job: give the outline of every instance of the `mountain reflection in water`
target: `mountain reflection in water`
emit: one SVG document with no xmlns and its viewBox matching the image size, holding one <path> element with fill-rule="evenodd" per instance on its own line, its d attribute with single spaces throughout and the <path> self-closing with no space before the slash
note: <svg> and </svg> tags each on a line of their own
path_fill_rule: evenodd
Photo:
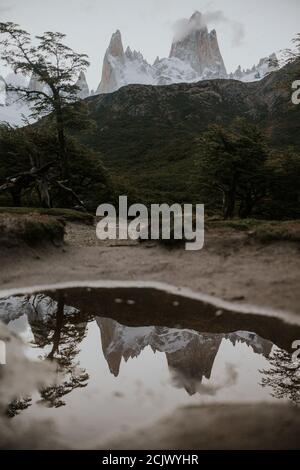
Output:
<svg viewBox="0 0 300 470">
<path fill-rule="evenodd" d="M 245 343 L 252 348 L 253 352 L 268 357 L 272 348 L 272 342 L 259 338 L 256 334 L 245 332 L 240 332 L 229 334 L 215 334 L 199 333 L 195 331 L 183 329 L 175 329 L 157 326 L 134 328 L 124 326 L 111 319 L 97 317 L 96 320 L 101 332 L 102 348 L 104 356 L 108 364 L 110 372 L 117 377 L 119 373 L 122 358 L 126 362 L 131 358 L 136 358 L 149 345 L 154 353 L 157 351 L 165 353 L 169 369 L 172 373 L 173 383 L 177 386 L 185 389 L 191 395 L 200 390 L 203 377 L 210 380 L 214 362 L 220 346 L 223 339 L 227 339 L 235 346 L 238 342 Z"/>
<path fill-rule="evenodd" d="M 180 405 L 191 404 L 273 400 L 277 397 L 291 400 L 296 403 L 299 399 L 299 391 L 284 386 L 284 373 L 276 361 L 278 353 L 289 362 L 291 353 L 285 347 L 300 335 L 299 328 L 276 319 L 227 311 L 220 312 L 217 308 L 191 299 L 176 298 L 167 294 L 131 289 L 113 290 L 70 289 L 66 291 L 43 292 L 34 295 L 16 296 L 0 300 L 0 319 L 20 335 L 27 344 L 26 354 L 31 357 L 51 361 L 55 364 L 57 375 L 49 380 L 48 386 L 36 391 L 33 397 L 17 398 L 8 407 L 8 416 L 27 416 L 28 412 L 34 417 L 51 417 L 63 430 L 77 439 L 88 438 L 90 431 L 102 433 L 126 427 L 157 418 Z M 81 423 L 76 430 L 72 424 L 74 418 Z M 123 402 L 117 407 L 117 397 Z M 264 338 L 257 333 L 264 333 Z"/>
</svg>

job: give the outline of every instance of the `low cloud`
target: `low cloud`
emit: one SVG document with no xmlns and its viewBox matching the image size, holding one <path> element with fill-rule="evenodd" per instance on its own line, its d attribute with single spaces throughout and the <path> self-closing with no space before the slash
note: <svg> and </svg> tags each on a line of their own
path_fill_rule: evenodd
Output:
<svg viewBox="0 0 300 470">
<path fill-rule="evenodd" d="M 245 36 L 245 32 L 243 24 L 239 22 L 229 19 L 220 9 L 215 11 L 208 11 L 202 14 L 197 14 L 197 12 L 193 15 L 192 19 L 183 18 L 179 20 L 175 23 L 173 27 L 174 33 L 174 40 L 178 41 L 182 40 L 192 32 L 192 31 L 200 29 L 206 26 L 210 26 L 212 24 L 217 24 L 224 25 L 229 27 L 232 38 L 232 46 L 235 47 L 242 45 Z"/>
</svg>

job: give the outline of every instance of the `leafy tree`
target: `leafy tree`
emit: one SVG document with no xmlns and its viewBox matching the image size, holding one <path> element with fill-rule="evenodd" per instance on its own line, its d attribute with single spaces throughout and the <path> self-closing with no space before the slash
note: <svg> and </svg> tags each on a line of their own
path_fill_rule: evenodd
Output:
<svg viewBox="0 0 300 470">
<path fill-rule="evenodd" d="M 199 167 L 201 184 L 213 195 L 217 191 L 221 196 L 224 219 L 233 218 L 238 201 L 240 203 L 239 214 L 242 218 L 251 216 L 253 209 L 263 197 L 266 191 L 265 179 L 267 152 L 263 137 L 257 127 L 243 120 L 238 120 L 230 128 L 225 128 L 219 125 L 214 125 L 201 137 L 201 154 L 199 158 Z"/>
<path fill-rule="evenodd" d="M 71 103 L 77 102 L 79 89 L 76 84 L 76 80 L 80 72 L 85 70 L 88 65 L 87 55 L 77 53 L 63 43 L 66 35 L 56 32 L 46 32 L 41 36 L 35 36 L 36 46 L 32 41 L 30 34 L 12 22 L 0 23 L 0 57 L 5 64 L 12 68 L 14 72 L 33 77 L 41 84 L 34 90 L 27 87 L 14 86 L 8 85 L 6 90 L 15 92 L 31 106 L 32 117 L 39 118 L 46 114 L 53 113 L 55 117 L 56 131 L 58 146 L 58 154 L 63 178 L 69 179 L 69 159 L 66 147 L 65 126 L 65 111 Z"/>
<path fill-rule="evenodd" d="M 15 206 L 25 205 L 34 206 L 74 207 L 83 206 L 88 210 L 94 211 L 101 201 L 112 201 L 113 195 L 112 182 L 101 161 L 101 156 L 79 143 L 68 135 L 66 141 L 66 148 L 70 158 L 70 175 L 68 187 L 60 178 L 60 169 L 56 157 L 56 134 L 48 123 L 14 129 L 6 125 L 0 126 L 0 190 L 3 194 L 1 201 L 3 205 L 11 205 L 11 200 L 4 194 L 10 194 Z M 11 174 L 14 167 L 15 174 Z"/>
<path fill-rule="evenodd" d="M 299 60 L 300 58 L 300 33 L 298 33 L 292 40 L 292 42 L 294 46 L 293 48 L 288 48 L 283 51 L 284 53 L 284 63 L 286 64 L 294 62 L 295 60 Z"/>
<path fill-rule="evenodd" d="M 263 378 L 261 384 L 264 387 L 271 387 L 273 390 L 272 396 L 279 399 L 289 399 L 294 405 L 299 405 L 300 401 L 300 363 L 293 361 L 291 355 L 287 352 L 277 348 L 276 349 L 270 358 L 270 369 L 261 371 L 263 374 Z"/>
<path fill-rule="evenodd" d="M 267 164 L 268 168 L 268 196 L 265 203 L 265 212 L 267 217 L 280 218 L 300 218 L 300 156 L 293 148 L 289 148 L 284 151 L 273 151 L 270 156 L 269 160 Z"/>
<path fill-rule="evenodd" d="M 275 85 L 277 89 L 287 94 L 291 95 L 291 88 L 292 82 L 299 79 L 300 65 L 300 33 L 298 33 L 292 40 L 293 47 L 283 50 L 281 55 L 280 60 L 273 58 L 269 59 L 269 67 L 274 68 L 281 68 L 280 76 L 277 76 Z M 286 66 L 290 65 L 290 67 Z"/>
</svg>

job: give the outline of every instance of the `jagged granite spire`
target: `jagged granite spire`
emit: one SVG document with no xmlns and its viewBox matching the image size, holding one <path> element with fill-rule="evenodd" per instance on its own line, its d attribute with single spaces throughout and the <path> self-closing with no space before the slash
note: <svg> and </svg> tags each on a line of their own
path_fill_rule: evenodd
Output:
<svg viewBox="0 0 300 470">
<path fill-rule="evenodd" d="M 79 89 L 78 93 L 78 97 L 81 99 L 83 99 L 87 98 L 90 94 L 89 88 L 87 82 L 85 74 L 82 70 L 76 83 Z"/>
<path fill-rule="evenodd" d="M 154 72 L 151 66 L 146 62 L 141 53 L 128 47 L 124 53 L 121 34 L 118 29 L 112 36 L 109 46 L 105 54 L 100 85 L 98 86 L 97 93 L 109 93 L 115 91 L 125 85 L 134 83 L 139 84 L 153 84 L 154 80 Z"/>
<path fill-rule="evenodd" d="M 205 24 L 201 12 L 195 12 L 190 19 L 183 31 L 182 34 L 175 37 L 171 49 L 170 58 L 175 57 L 188 64 L 196 71 L 199 76 L 204 76 L 205 78 L 222 77 L 226 78 L 227 74 L 223 59 L 219 48 L 217 36 L 215 29 L 209 32 Z"/>
<path fill-rule="evenodd" d="M 157 58 L 152 65 L 147 62 L 141 53 L 128 46 L 124 52 L 121 34 L 118 29 L 112 36 L 104 57 L 101 80 L 95 94 L 113 92 L 126 85 L 133 84 L 168 85 L 178 83 L 191 83 L 206 79 L 225 78 L 234 78 L 245 81 L 257 81 L 270 71 L 265 61 L 253 70 L 244 71 L 240 70 L 228 75 L 226 69 L 219 46 L 216 29 L 209 31 L 205 22 L 205 16 L 197 11 L 189 18 L 179 22 L 179 28 L 174 37 L 170 53 L 168 58 Z"/>
<path fill-rule="evenodd" d="M 120 80 L 118 74 L 118 70 L 124 66 L 125 60 L 125 56 L 122 41 L 121 34 L 119 30 L 118 30 L 112 35 L 108 49 L 106 51 L 103 62 L 102 74 L 101 81 L 97 89 L 97 93 L 108 93 L 114 91 L 118 89 Z M 129 51 L 126 52 L 129 54 Z"/>
<path fill-rule="evenodd" d="M 114 57 L 118 58 L 122 61 L 124 61 L 124 51 L 123 47 L 121 34 L 119 30 L 118 30 L 112 35 L 111 40 L 109 46 L 107 50 L 107 53 Z"/>
<path fill-rule="evenodd" d="M 201 12 L 195 12 L 185 25 L 184 31 L 174 38 L 169 58 L 161 59 L 157 58 L 152 66 L 146 61 L 141 53 L 128 47 L 124 53 L 121 34 L 119 29 L 112 35 L 109 46 L 106 51 L 103 64 L 101 81 L 96 93 L 110 93 L 125 85 L 132 84 L 166 85 L 171 83 L 192 82 L 206 78 L 227 78 L 227 73 L 219 47 L 216 31 L 208 32 Z"/>
</svg>

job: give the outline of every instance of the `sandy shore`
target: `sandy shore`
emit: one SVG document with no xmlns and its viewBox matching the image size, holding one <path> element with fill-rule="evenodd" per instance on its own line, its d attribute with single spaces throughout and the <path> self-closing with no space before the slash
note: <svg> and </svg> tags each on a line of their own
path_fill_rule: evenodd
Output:
<svg viewBox="0 0 300 470">
<path fill-rule="evenodd" d="M 182 287 L 187 287 L 196 291 L 216 296 L 226 300 L 252 304 L 297 312 L 300 304 L 300 267 L 299 244 L 287 242 L 274 242 L 266 244 L 251 240 L 243 232 L 215 230 L 206 232 L 205 247 L 200 251 L 188 252 L 183 249 L 170 250 L 155 243 L 115 242 L 101 242 L 96 239 L 94 227 L 73 223 L 66 226 L 66 244 L 62 247 L 45 247 L 37 249 L 25 249 L 21 247 L 2 250 L 0 257 L 1 264 L 0 283 L 2 289 L 71 281 L 96 280 L 129 280 L 158 281 Z"/>
</svg>

